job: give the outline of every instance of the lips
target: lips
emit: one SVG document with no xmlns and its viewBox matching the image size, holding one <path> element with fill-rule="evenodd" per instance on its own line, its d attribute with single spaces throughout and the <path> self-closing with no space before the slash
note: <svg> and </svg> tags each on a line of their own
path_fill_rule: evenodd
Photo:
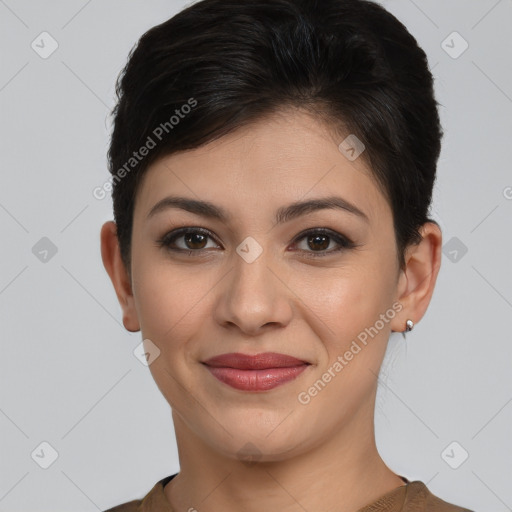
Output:
<svg viewBox="0 0 512 512">
<path fill-rule="evenodd" d="M 203 363 L 213 376 L 220 381 L 236 389 L 246 391 L 267 391 L 294 379 L 307 369 L 310 363 L 294 357 L 277 353 L 268 352 L 254 355 L 235 353 L 223 354 L 209 359 Z"/>
</svg>

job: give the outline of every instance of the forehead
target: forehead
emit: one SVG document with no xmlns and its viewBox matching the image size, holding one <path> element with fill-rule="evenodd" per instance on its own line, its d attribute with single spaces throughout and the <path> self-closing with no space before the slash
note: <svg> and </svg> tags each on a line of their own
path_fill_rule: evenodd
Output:
<svg viewBox="0 0 512 512">
<path fill-rule="evenodd" d="M 377 220 L 390 213 L 390 209 L 372 174 L 361 157 L 351 161 L 339 147 L 344 138 L 339 136 L 326 124 L 304 112 L 288 110 L 276 113 L 238 129 L 230 134 L 197 149 L 179 152 L 159 159 L 148 168 L 137 192 L 136 216 L 147 216 L 155 204 L 170 194 L 210 201 L 233 213 L 235 218 L 259 216 L 268 209 L 276 210 L 284 204 L 302 200 L 331 196 L 341 196 L 361 210 L 369 217 Z"/>
</svg>

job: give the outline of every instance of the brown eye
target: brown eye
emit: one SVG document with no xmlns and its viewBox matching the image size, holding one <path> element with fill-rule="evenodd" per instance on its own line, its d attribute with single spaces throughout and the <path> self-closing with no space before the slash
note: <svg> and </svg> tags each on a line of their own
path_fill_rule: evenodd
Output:
<svg viewBox="0 0 512 512">
<path fill-rule="evenodd" d="M 207 240 L 207 235 L 192 232 L 187 234 L 183 235 L 183 239 L 187 248 L 192 249 L 203 249 Z"/>
<path fill-rule="evenodd" d="M 322 229 L 313 229 L 299 235 L 294 244 L 303 252 L 308 256 L 317 257 L 325 256 L 355 247 L 355 244 L 347 238 L 336 232 L 324 228 Z M 333 243 L 334 248 L 327 250 L 328 248 L 332 246 Z M 299 246 L 303 243 L 302 247 Z"/>
<path fill-rule="evenodd" d="M 189 254 L 200 253 L 205 249 L 218 247 L 217 245 L 211 246 L 207 245 L 210 239 L 214 239 L 208 231 L 201 228 L 181 228 L 165 235 L 162 239 L 158 241 L 159 245 L 173 251 L 180 252 L 188 252 Z"/>
<path fill-rule="evenodd" d="M 325 250 L 328 248 L 330 239 L 328 236 L 324 235 L 315 235 L 313 236 L 309 236 L 307 239 L 308 247 L 315 251 L 320 250 Z"/>
</svg>

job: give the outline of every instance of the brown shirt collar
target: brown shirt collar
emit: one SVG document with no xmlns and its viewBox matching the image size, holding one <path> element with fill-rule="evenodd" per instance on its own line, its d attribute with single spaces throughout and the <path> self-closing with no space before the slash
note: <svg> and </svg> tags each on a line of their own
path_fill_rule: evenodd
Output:
<svg viewBox="0 0 512 512">
<path fill-rule="evenodd" d="M 433 495 L 421 481 L 415 481 L 409 482 L 406 478 L 400 477 L 407 483 L 390 491 L 371 503 L 361 508 L 356 512 L 471 512 L 470 510 L 448 503 Z M 141 500 L 134 500 L 110 509 L 104 512 L 174 512 L 164 492 L 164 486 L 177 474 L 166 477 L 157 482 L 145 497 Z"/>
</svg>

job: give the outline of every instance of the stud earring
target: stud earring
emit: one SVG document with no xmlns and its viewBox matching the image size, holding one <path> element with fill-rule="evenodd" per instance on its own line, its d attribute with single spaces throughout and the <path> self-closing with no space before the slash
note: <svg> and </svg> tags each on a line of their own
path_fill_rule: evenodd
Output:
<svg viewBox="0 0 512 512">
<path fill-rule="evenodd" d="M 414 323 L 412 320 L 408 319 L 406 322 L 406 324 L 405 331 L 401 333 L 405 339 L 405 332 L 411 332 L 414 327 Z"/>
</svg>

